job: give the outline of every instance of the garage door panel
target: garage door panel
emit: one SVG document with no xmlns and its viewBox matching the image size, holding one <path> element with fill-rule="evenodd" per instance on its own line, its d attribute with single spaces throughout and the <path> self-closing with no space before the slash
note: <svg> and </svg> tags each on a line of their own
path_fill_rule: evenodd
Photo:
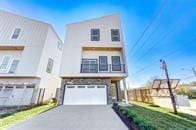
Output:
<svg viewBox="0 0 196 130">
<path fill-rule="evenodd" d="M 107 97 L 106 90 L 106 86 L 102 86 L 102 88 L 98 88 L 97 86 L 87 85 L 75 85 L 73 88 L 73 84 L 71 88 L 71 86 L 66 86 L 65 88 L 64 101 L 64 105 L 103 105 L 107 104 Z"/>
<path fill-rule="evenodd" d="M 9 106 L 16 105 L 30 105 L 31 103 L 31 99 L 33 94 L 33 90 L 35 89 L 31 88 L 17 87 L 14 88 L 13 86 L 12 88 L 8 87 L 10 88 L 5 88 L 0 91 L 0 105 L 5 105 Z"/>
</svg>

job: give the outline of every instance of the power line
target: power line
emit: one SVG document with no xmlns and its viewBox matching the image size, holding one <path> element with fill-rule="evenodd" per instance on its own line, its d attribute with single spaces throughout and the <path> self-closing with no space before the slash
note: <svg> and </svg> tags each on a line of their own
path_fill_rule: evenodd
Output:
<svg viewBox="0 0 196 130">
<path fill-rule="evenodd" d="M 175 22 L 178 24 L 176 24 L 169 30 L 165 33 L 164 32 L 164 36 L 163 34 L 162 37 L 153 44 L 152 45 L 151 47 L 147 49 L 148 50 L 144 52 L 135 62 L 136 62 L 140 61 L 143 57 L 147 56 L 151 50 L 153 50 L 156 46 L 161 44 L 161 42 L 162 44 L 164 40 L 167 39 L 170 34 L 176 31 L 176 27 L 179 27 L 177 26 L 182 24 L 179 22 L 180 21 L 181 21 L 186 18 L 184 17 L 187 16 L 187 14 L 186 12 L 186 15 L 184 13 L 183 16 L 182 15 L 179 21 Z M 191 14 L 189 13 L 188 13 L 189 16 Z M 144 45 L 140 48 L 141 49 Z"/>
<path fill-rule="evenodd" d="M 152 31 L 148 37 L 143 43 L 141 47 L 139 48 L 140 50 L 149 42 L 147 42 L 158 29 L 159 25 L 158 27 L 158 23 L 157 25 L 153 31 Z M 133 57 L 135 53 L 136 55 L 137 49 L 134 54 L 134 51 L 132 55 Z"/>
<path fill-rule="evenodd" d="M 139 51 L 141 51 L 151 38 L 156 31 L 157 31 L 160 24 L 159 22 L 154 29 L 149 35 L 146 39 L 147 40 L 144 40 L 143 44 L 139 47 Z M 176 5 L 174 10 L 174 8 L 170 8 L 168 11 L 170 14 L 170 18 L 171 16 L 171 12 L 173 16 L 174 13 L 173 13 L 177 6 Z M 132 55 L 133 57 L 136 53 L 138 49 L 136 47 L 136 52 L 135 50 Z M 176 26 L 176 25 L 175 24 L 175 26 Z M 160 35 L 159 34 L 159 36 L 160 36 Z"/>
<path fill-rule="evenodd" d="M 196 38 L 195 36 L 193 39 L 188 42 L 187 41 L 184 45 L 183 43 L 183 47 L 182 45 L 181 47 L 176 49 L 173 51 L 171 51 L 162 57 L 161 59 L 168 57 L 175 54 L 177 52 L 186 45 L 191 45 L 189 44 L 194 43 L 194 41 Z M 157 63 L 158 60 L 156 60 L 152 62 L 139 70 L 132 74 L 132 75 L 136 75 L 138 73 L 142 72 L 153 65 Z"/>
<path fill-rule="evenodd" d="M 194 76 L 190 76 L 186 77 L 180 80 L 186 80 L 191 79 L 196 77 Z"/>
<path fill-rule="evenodd" d="M 144 54 L 139 57 L 136 61 L 137 62 L 141 60 L 142 58 L 148 54 L 149 54 L 149 52 L 155 48 L 158 44 L 159 43 L 160 43 L 166 39 L 169 35 L 167 34 L 169 34 L 174 31 L 169 30 L 171 31 L 169 31 L 166 33 L 156 42 L 146 51 L 145 50 Z"/>
<path fill-rule="evenodd" d="M 133 45 L 131 49 L 130 50 L 131 53 L 132 51 L 137 45 L 143 37 L 147 31 L 153 23 L 155 20 L 159 15 L 162 11 L 167 2 L 167 0 L 164 0 L 162 4 L 161 5 L 160 9 L 158 11 L 153 17 L 150 21 L 149 23 L 145 28 L 142 33 L 137 40 Z"/>
</svg>

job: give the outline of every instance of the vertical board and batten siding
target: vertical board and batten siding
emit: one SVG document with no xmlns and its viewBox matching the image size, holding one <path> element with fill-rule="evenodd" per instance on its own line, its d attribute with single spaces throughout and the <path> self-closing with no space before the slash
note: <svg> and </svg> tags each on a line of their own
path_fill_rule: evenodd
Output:
<svg viewBox="0 0 196 130">
<path fill-rule="evenodd" d="M 7 12 L 1 11 L 0 12 L 0 44 L 24 44 L 28 46 L 29 45 L 36 45 L 43 44 L 45 41 L 47 34 L 49 26 L 47 24 L 33 20 L 26 18 L 22 16 L 15 15 Z M 17 40 L 10 39 L 14 31 L 14 28 L 21 28 L 21 34 L 18 38 Z"/>
<path fill-rule="evenodd" d="M 47 35 L 49 27 L 49 25 L 38 21 L 32 20 L 28 18 L 10 13 L 2 11 L 0 11 L 0 46 L 20 46 L 20 45 L 24 46 L 24 50 L 21 51 L 21 59 L 18 65 L 17 70 L 15 74 L 6 74 L 6 76 L 15 76 L 13 75 L 20 76 L 37 76 L 37 70 L 40 60 L 40 59 Z M 21 32 L 18 38 L 19 39 L 11 39 L 11 37 L 13 33 L 15 28 L 21 28 Z M 14 55 L 14 52 L 13 54 L 11 50 L 9 55 Z M 0 74 L 0 76 L 5 76 L 5 74 Z M 0 59 L 2 58 L 1 56 Z"/>
<path fill-rule="evenodd" d="M 6 80 L 4 81 L 12 83 L 13 79 L 22 84 L 27 82 L 23 80 L 28 77 L 36 77 L 29 80 L 28 83 L 35 79 L 39 79 L 39 83 L 36 83 L 36 88 L 43 88 L 46 90 L 44 96 L 44 100 L 48 100 L 55 96 L 56 87 L 60 87 L 60 82 L 61 80 L 59 76 L 59 69 L 62 55 L 62 51 L 58 49 L 58 42 L 62 42 L 56 33 L 52 26 L 46 23 L 35 20 L 3 11 L 0 11 L 0 46 L 24 46 L 24 50 L 10 50 L 6 51 L 4 50 L 0 50 L 0 61 L 4 55 L 10 55 L 14 58 L 19 58 L 20 61 L 17 67 L 16 72 L 12 74 L 8 73 L 0 73 L 0 78 Z M 46 71 L 48 60 L 51 57 L 54 61 L 52 73 L 47 73 Z M 11 39 L 13 33 L 16 27 L 21 29 L 18 39 Z M 1 84 L 5 84 L 1 79 L 0 82 Z M 21 76 L 23 78 L 17 78 Z"/>
</svg>

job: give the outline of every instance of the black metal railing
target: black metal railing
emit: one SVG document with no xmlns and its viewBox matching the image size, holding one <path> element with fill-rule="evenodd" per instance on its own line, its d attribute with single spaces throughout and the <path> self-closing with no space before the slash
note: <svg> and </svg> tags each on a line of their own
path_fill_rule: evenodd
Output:
<svg viewBox="0 0 196 130">
<path fill-rule="evenodd" d="M 118 64 L 120 65 L 116 64 L 117 65 L 111 64 L 81 64 L 81 73 L 125 73 L 125 64 Z"/>
</svg>

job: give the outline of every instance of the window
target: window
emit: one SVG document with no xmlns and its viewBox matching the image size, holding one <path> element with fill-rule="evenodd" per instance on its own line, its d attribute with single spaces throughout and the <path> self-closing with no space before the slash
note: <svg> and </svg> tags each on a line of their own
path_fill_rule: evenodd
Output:
<svg viewBox="0 0 196 130">
<path fill-rule="evenodd" d="M 111 37 L 112 41 L 120 41 L 120 34 L 119 29 L 111 29 Z"/>
<path fill-rule="evenodd" d="M 0 92 L 3 88 L 3 86 L 0 86 Z"/>
<path fill-rule="evenodd" d="M 108 65 L 107 56 L 99 56 L 99 71 L 108 71 Z"/>
<path fill-rule="evenodd" d="M 15 87 L 11 86 L 5 86 L 5 88 L 9 89 L 13 89 Z"/>
<path fill-rule="evenodd" d="M 20 28 L 16 28 L 14 31 L 13 36 L 12 34 L 12 39 L 17 39 L 18 38 L 21 31 L 21 29 Z"/>
<path fill-rule="evenodd" d="M 9 62 L 11 61 L 11 56 L 4 56 L 0 66 L 0 70 L 4 70 L 8 69 Z"/>
<path fill-rule="evenodd" d="M 95 86 L 87 86 L 87 88 L 95 88 Z"/>
<path fill-rule="evenodd" d="M 103 85 L 98 85 L 97 88 L 105 88 L 105 86 Z"/>
<path fill-rule="evenodd" d="M 91 41 L 99 41 L 100 39 L 100 30 L 98 29 L 91 29 Z"/>
<path fill-rule="evenodd" d="M 67 88 L 75 88 L 75 86 L 67 86 Z"/>
<path fill-rule="evenodd" d="M 60 42 L 58 42 L 58 46 L 57 46 L 60 51 L 64 50 L 63 49 L 63 44 Z"/>
<path fill-rule="evenodd" d="M 13 60 L 11 66 L 9 70 L 9 73 L 15 73 L 17 67 L 19 63 L 19 60 Z"/>
<path fill-rule="evenodd" d="M 24 86 L 16 86 L 17 89 L 24 89 Z"/>
<path fill-rule="evenodd" d="M 46 72 L 51 73 L 52 72 L 53 64 L 53 59 L 49 58 L 48 61 Z"/>
<path fill-rule="evenodd" d="M 97 59 L 83 59 L 82 62 L 82 68 L 81 72 L 88 73 L 97 73 L 98 69 L 97 68 Z"/>
<path fill-rule="evenodd" d="M 26 86 L 27 90 L 29 88 L 35 88 L 35 85 L 30 85 Z"/>
<path fill-rule="evenodd" d="M 121 65 L 120 60 L 120 56 L 112 56 L 112 71 L 121 71 Z"/>
<path fill-rule="evenodd" d="M 77 86 L 77 88 L 85 88 L 85 86 Z"/>
</svg>

